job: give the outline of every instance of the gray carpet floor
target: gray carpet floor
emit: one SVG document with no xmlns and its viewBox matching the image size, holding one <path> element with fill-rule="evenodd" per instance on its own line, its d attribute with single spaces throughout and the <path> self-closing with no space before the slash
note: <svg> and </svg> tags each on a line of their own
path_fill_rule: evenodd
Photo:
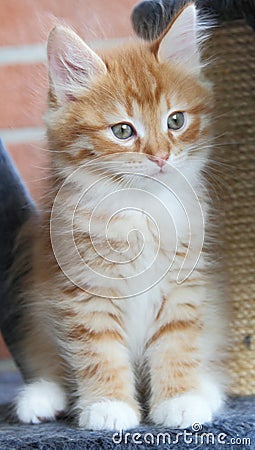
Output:
<svg viewBox="0 0 255 450">
<path fill-rule="evenodd" d="M 17 372 L 6 372 L 0 373 L 0 450 L 28 449 L 53 450 L 90 450 L 101 449 L 105 450 L 158 449 L 175 450 L 194 449 L 230 449 L 251 450 L 255 449 L 255 397 L 235 398 L 229 399 L 221 415 L 214 420 L 213 424 L 204 426 L 200 429 L 195 430 L 190 429 L 185 432 L 181 430 L 173 430 L 147 425 L 143 425 L 138 428 L 122 434 L 109 432 L 92 432 L 78 429 L 75 423 L 67 419 L 63 419 L 56 422 L 37 425 L 24 425 L 16 422 L 11 413 L 11 403 L 16 391 L 22 383 L 21 378 Z"/>
</svg>

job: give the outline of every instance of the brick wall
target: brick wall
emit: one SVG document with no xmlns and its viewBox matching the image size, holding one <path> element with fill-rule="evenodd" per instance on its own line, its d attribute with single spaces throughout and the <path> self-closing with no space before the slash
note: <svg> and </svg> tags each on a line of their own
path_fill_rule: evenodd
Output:
<svg viewBox="0 0 255 450">
<path fill-rule="evenodd" d="M 57 19 L 70 25 L 87 40 L 92 41 L 106 39 L 113 39 L 125 37 L 131 34 L 130 12 L 138 0 L 0 0 L 0 7 L 1 24 L 0 29 L 0 97 L 1 101 L 0 114 L 0 134 L 13 158 L 33 197 L 38 199 L 43 190 L 44 179 L 47 175 L 47 151 L 45 151 L 43 120 L 42 119 L 46 104 L 47 82 L 47 73 L 45 63 L 45 42 L 49 31 L 55 23 Z M 0 336 L 0 357 L 7 357 L 8 353 Z"/>
</svg>

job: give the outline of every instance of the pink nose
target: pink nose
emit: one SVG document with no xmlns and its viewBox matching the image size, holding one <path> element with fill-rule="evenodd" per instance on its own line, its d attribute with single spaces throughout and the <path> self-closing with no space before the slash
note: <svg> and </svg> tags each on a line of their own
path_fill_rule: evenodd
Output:
<svg viewBox="0 0 255 450">
<path fill-rule="evenodd" d="M 148 159 L 154 162 L 155 163 L 161 168 L 165 165 L 167 160 L 169 156 L 168 154 L 164 154 L 159 157 L 151 155 L 147 155 Z"/>
</svg>

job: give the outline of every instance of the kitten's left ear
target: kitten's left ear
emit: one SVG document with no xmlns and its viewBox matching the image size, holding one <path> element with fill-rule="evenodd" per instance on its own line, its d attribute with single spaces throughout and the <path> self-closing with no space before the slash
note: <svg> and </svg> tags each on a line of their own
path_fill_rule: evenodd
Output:
<svg viewBox="0 0 255 450">
<path fill-rule="evenodd" d="M 174 63 L 180 64 L 190 71 L 196 73 L 200 71 L 201 67 L 199 41 L 200 43 L 198 16 L 197 10 L 194 4 L 190 3 L 181 10 L 169 25 L 167 29 L 157 42 L 157 55 L 160 62 L 168 61 Z"/>
<path fill-rule="evenodd" d="M 48 41 L 48 64 L 50 81 L 51 87 L 55 95 L 60 102 L 68 101 L 75 98 L 75 95 L 79 92 L 81 88 L 89 88 L 95 78 L 107 72 L 106 66 L 100 57 L 89 47 L 85 43 L 78 35 L 68 28 L 61 26 L 56 26 L 51 32 Z"/>
</svg>

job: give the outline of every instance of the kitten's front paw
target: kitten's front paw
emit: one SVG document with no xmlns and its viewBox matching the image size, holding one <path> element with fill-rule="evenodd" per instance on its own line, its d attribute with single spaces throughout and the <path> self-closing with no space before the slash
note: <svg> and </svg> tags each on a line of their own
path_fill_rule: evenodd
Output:
<svg viewBox="0 0 255 450">
<path fill-rule="evenodd" d="M 54 420 L 58 414 L 62 412 L 66 409 L 67 403 L 65 394 L 62 388 L 54 382 L 50 382 L 42 379 L 27 385 L 20 391 L 17 397 L 15 407 L 17 415 L 20 421 L 24 423 L 30 423 L 37 424 L 41 422 Z"/>
<path fill-rule="evenodd" d="M 211 393 L 216 395 L 205 395 L 205 392 L 191 393 L 187 393 L 164 401 L 155 407 L 151 415 L 153 421 L 157 424 L 175 428 L 186 428 L 191 426 L 196 423 L 203 424 L 211 421 L 214 413 L 221 407 L 223 401 L 220 392 L 215 388 Z"/>
<path fill-rule="evenodd" d="M 112 400 L 102 400 L 104 401 L 97 402 L 90 405 L 85 408 L 80 415 L 79 420 L 79 425 L 80 427 L 92 430 L 116 430 L 127 429 L 135 427 L 139 424 L 139 420 L 137 415 L 133 408 L 126 403 L 122 401 Z"/>
</svg>

